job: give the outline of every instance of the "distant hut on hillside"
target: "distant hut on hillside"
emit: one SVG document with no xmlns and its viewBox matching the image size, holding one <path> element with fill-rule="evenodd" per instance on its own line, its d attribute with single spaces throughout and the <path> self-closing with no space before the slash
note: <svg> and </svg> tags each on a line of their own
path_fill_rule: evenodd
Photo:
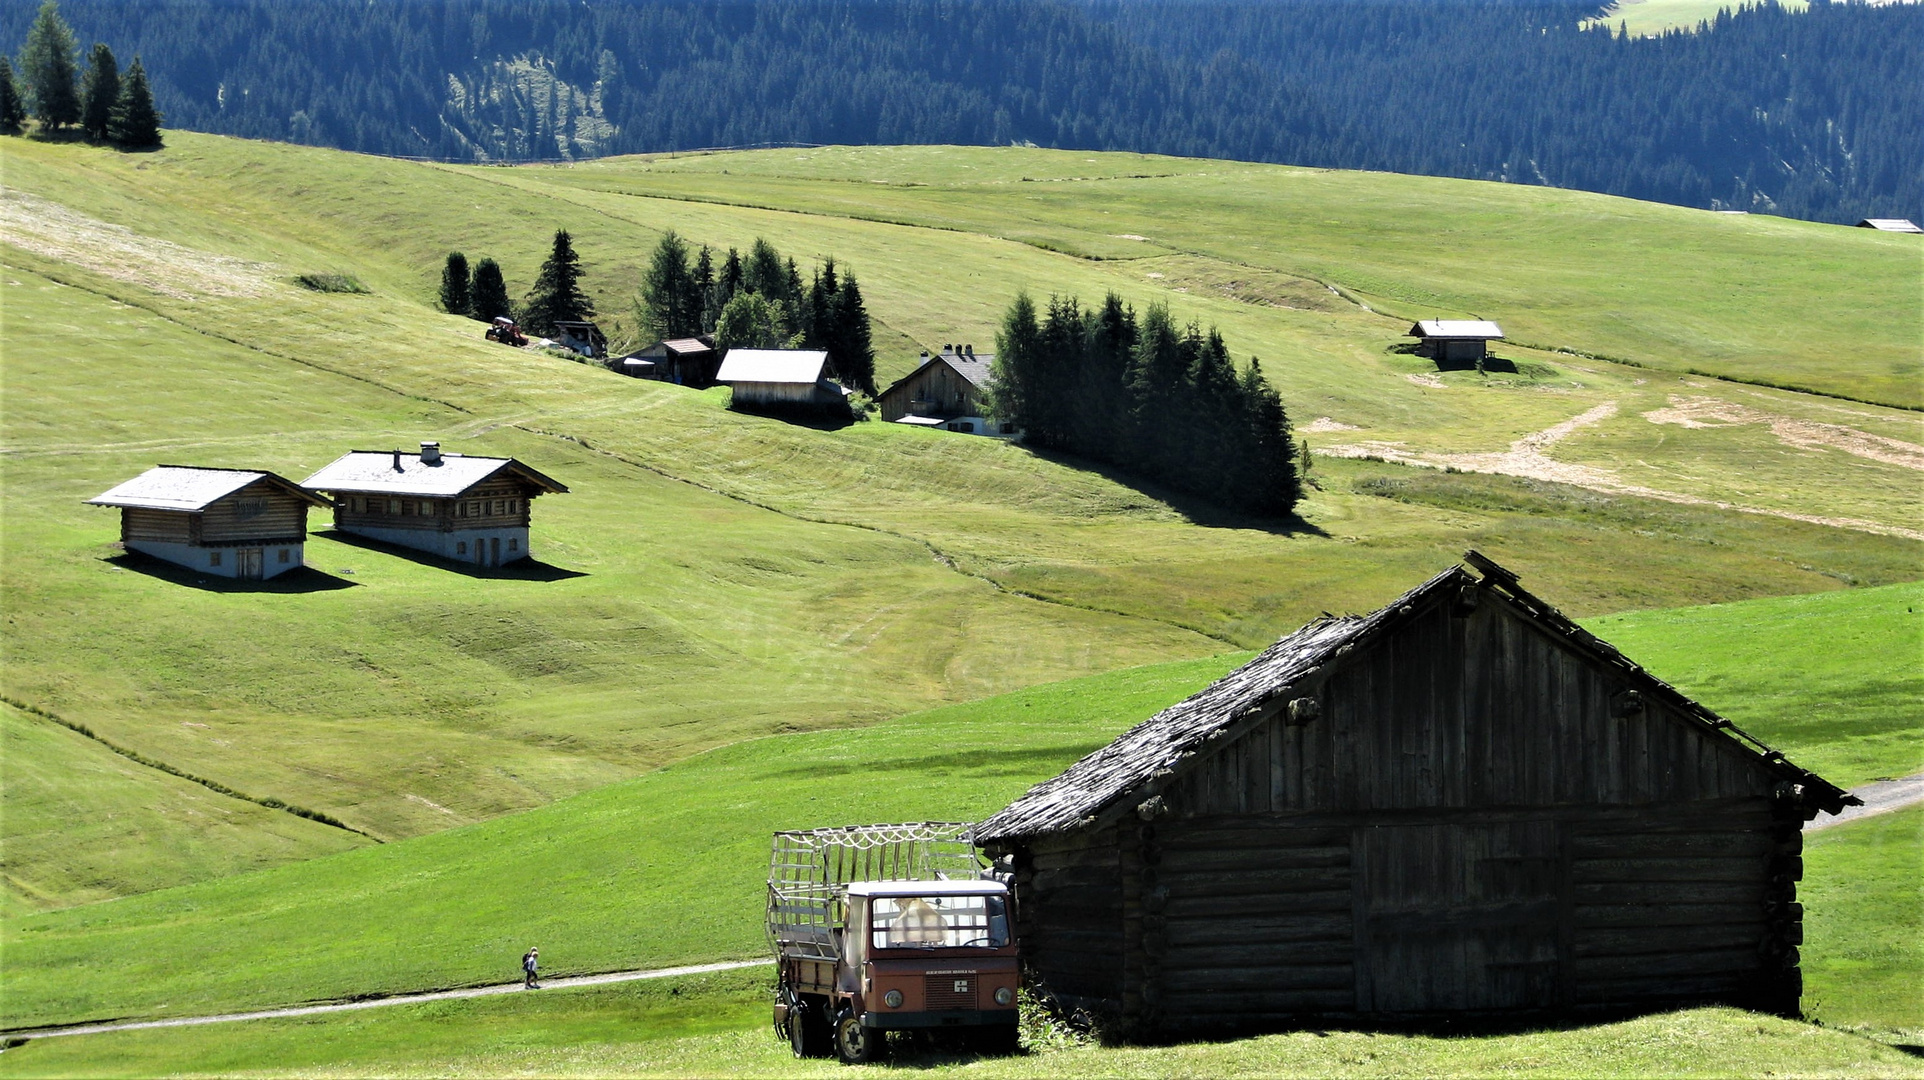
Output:
<svg viewBox="0 0 1924 1080">
<path fill-rule="evenodd" d="M 306 516 L 309 506 L 330 507 L 332 503 L 271 472 L 164 465 L 150 469 L 87 502 L 121 509 L 121 543 L 127 548 L 214 576 L 251 580 L 266 580 L 304 565 Z"/>
<path fill-rule="evenodd" d="M 1488 342 L 1503 339 L 1504 335 L 1497 323 L 1485 320 L 1426 320 L 1415 323 L 1406 335 L 1421 338 L 1417 353 L 1436 360 L 1440 366 L 1482 363 L 1488 356 Z"/>
<path fill-rule="evenodd" d="M 735 348 L 728 351 L 717 374 L 717 381 L 732 386 L 732 407 L 758 411 L 797 411 L 846 410 L 847 391 L 824 375 L 829 354 L 818 350 L 772 350 Z"/>
<path fill-rule="evenodd" d="M 607 338 L 594 322 L 557 320 L 554 324 L 556 342 L 585 358 L 598 360 L 607 357 Z"/>
<path fill-rule="evenodd" d="M 884 390 L 877 399 L 883 421 L 934 427 L 974 434 L 1014 434 L 1013 427 L 996 428 L 984 415 L 988 390 L 993 386 L 993 354 L 976 354 L 971 344 L 944 346 L 940 354 L 932 356 L 925 352 L 917 369 Z"/>
<path fill-rule="evenodd" d="M 304 480 L 301 487 L 334 495 L 335 527 L 341 531 L 432 553 L 447 559 L 498 567 L 530 556 L 531 502 L 541 494 L 566 493 L 567 487 L 514 459 L 443 454 L 437 442 L 421 442 L 418 455 L 399 451 L 352 451 Z"/>
<path fill-rule="evenodd" d="M 715 385 L 720 359 L 711 340 L 704 337 L 665 339 L 626 355 L 610 365 L 611 369 L 634 377 L 655 379 L 702 390 Z"/>
<path fill-rule="evenodd" d="M 976 841 L 1012 870 L 1024 962 L 1063 1004 L 1113 1018 L 1138 1039 L 1321 1023 L 1392 1023 L 1466 1017 L 1561 1018 L 1620 1014 L 1714 1002 L 1794 1016 L 1799 1004 L 1801 825 L 1857 801 L 1667 685 L 1530 593 L 1506 570 L 1471 552 L 1481 578 L 1454 566 L 1368 616 L 1321 617 L 1208 688 L 1142 723 L 977 826 Z"/>
<path fill-rule="evenodd" d="M 1873 229 L 1880 231 L 1917 234 L 1924 233 L 1924 229 L 1907 219 L 1863 219 L 1858 222 L 1856 227 Z"/>
</svg>

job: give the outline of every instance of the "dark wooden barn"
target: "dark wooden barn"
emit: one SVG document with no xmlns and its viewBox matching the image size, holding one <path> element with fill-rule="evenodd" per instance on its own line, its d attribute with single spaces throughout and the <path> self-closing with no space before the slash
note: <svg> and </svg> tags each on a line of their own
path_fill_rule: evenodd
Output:
<svg viewBox="0 0 1924 1080">
<path fill-rule="evenodd" d="M 976 840 L 1014 873 L 1022 954 L 1032 976 L 1065 1006 L 1107 1017 L 1132 1039 L 1325 1023 L 1394 1024 L 1470 1018 L 1523 1019 L 1616 1015 L 1713 1001 L 1789 1015 L 1799 1006 L 1801 825 L 1856 801 L 1651 675 L 1523 589 L 1511 573 L 1470 552 L 1477 575 L 1455 566 L 1369 616 L 1324 617 L 1293 633 L 1204 691 L 1144 722 L 979 825 Z"/>
</svg>

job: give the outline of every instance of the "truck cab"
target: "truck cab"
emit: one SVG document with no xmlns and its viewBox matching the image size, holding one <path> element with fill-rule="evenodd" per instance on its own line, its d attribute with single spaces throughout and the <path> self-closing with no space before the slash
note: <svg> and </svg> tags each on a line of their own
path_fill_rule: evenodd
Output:
<svg viewBox="0 0 1924 1080">
<path fill-rule="evenodd" d="M 854 881 L 841 886 L 842 925 L 833 929 L 818 956 L 781 955 L 775 1022 L 799 1057 L 834 1055 L 850 1065 L 872 1060 L 880 1053 L 890 1030 L 949 1030 L 966 1035 L 978 1050 L 1007 1052 L 1016 1049 L 1018 968 L 1007 885 L 993 880 Z"/>
</svg>

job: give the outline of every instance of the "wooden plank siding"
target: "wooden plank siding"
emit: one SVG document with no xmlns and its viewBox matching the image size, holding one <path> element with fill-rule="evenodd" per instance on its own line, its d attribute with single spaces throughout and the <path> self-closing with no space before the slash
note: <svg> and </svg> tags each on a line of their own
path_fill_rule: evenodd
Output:
<svg viewBox="0 0 1924 1080">
<path fill-rule="evenodd" d="M 1715 1002 L 1794 1014 L 1799 996 L 1801 805 L 1755 753 L 1676 704 L 1637 693 L 1631 676 L 1558 638 L 1513 599 L 1482 588 L 1473 602 L 1434 601 L 1296 684 L 1311 707 L 1276 701 L 1219 730 L 1087 826 L 1012 841 L 1024 958 L 1050 989 L 1116 1014 L 1125 1036 L 1144 1038 L 1311 1023 L 1482 1016 L 1593 1016 Z"/>
<path fill-rule="evenodd" d="M 493 529 L 531 526 L 531 499 L 540 493 L 536 488 L 509 480 L 499 480 L 482 483 L 456 497 L 390 496 L 367 494 L 342 495 L 335 513 L 335 526 L 347 530 L 370 528 L 449 532 L 467 529 Z"/>
<path fill-rule="evenodd" d="M 247 486 L 208 505 L 200 515 L 199 542 L 206 544 L 262 543 L 273 542 L 300 543 L 305 539 L 308 504 L 266 479 Z"/>
</svg>

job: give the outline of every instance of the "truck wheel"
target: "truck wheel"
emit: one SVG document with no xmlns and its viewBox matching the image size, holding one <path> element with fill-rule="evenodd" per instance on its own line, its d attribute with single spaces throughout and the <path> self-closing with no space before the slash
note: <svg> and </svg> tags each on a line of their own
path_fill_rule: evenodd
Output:
<svg viewBox="0 0 1924 1080">
<path fill-rule="evenodd" d="M 831 1032 L 820 1007 L 810 1003 L 806 998 L 798 997 L 788 1011 L 787 1028 L 792 1050 L 797 1058 L 815 1058 L 826 1057 L 830 1052 Z"/>
<path fill-rule="evenodd" d="M 882 1032 L 869 1030 L 861 1025 L 860 1018 L 851 1012 L 845 1011 L 838 1018 L 834 1027 L 834 1040 L 836 1055 L 843 1064 L 852 1065 L 870 1062 L 878 1057 L 885 1037 Z"/>
</svg>

